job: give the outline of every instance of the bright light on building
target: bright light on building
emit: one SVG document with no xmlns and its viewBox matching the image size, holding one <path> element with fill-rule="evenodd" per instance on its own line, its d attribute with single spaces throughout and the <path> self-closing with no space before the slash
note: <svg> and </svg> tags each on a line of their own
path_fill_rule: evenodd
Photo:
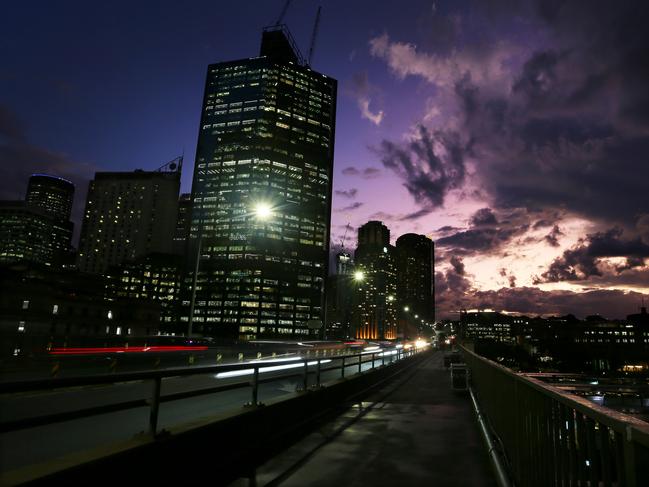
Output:
<svg viewBox="0 0 649 487">
<path fill-rule="evenodd" d="M 407 312 L 411 309 L 407 306 L 406 306 L 402 309 L 406 312 Z"/>
<path fill-rule="evenodd" d="M 270 219 L 273 215 L 273 208 L 268 203 L 264 202 L 257 202 L 254 207 L 254 213 L 256 217 L 261 220 L 266 220 Z"/>
<path fill-rule="evenodd" d="M 359 282 L 364 280 L 365 276 L 363 272 L 361 271 L 355 271 L 353 275 L 354 280 Z"/>
</svg>

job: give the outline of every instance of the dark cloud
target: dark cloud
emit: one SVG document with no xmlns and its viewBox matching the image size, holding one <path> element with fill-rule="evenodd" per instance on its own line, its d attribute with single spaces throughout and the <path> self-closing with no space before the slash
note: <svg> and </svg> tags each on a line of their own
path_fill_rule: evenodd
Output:
<svg viewBox="0 0 649 487">
<path fill-rule="evenodd" d="M 355 188 L 351 188 L 348 190 L 336 190 L 335 193 L 336 195 L 351 199 L 355 198 L 358 192 L 359 191 Z"/>
<path fill-rule="evenodd" d="M 577 281 L 586 280 L 594 276 L 602 276 L 606 273 L 602 268 L 602 259 L 606 258 L 621 257 L 626 258 L 626 265 L 620 266 L 616 269 L 618 273 L 628 269 L 644 266 L 644 260 L 649 257 L 649 246 L 638 237 L 630 240 L 621 239 L 623 232 L 618 228 L 614 228 L 604 232 L 599 232 L 589 235 L 575 246 L 565 251 L 562 256 L 554 260 L 549 267 L 535 282 L 539 283 L 544 282 Z"/>
<path fill-rule="evenodd" d="M 573 314 L 582 318 L 589 315 L 598 314 L 612 318 L 623 318 L 627 315 L 636 311 L 643 297 L 641 293 L 604 289 L 597 289 L 580 292 L 561 290 L 545 291 L 535 287 L 504 287 L 498 290 L 478 291 L 472 290 L 457 292 L 452 292 L 445 288 L 440 299 L 437 299 L 437 317 L 457 319 L 459 309 L 491 309 L 534 316 L 539 315 L 560 315 Z M 436 276 L 436 283 L 445 284 L 444 275 L 438 272 Z"/>
<path fill-rule="evenodd" d="M 362 202 L 355 202 L 349 205 L 335 210 L 335 211 L 340 212 L 344 212 L 353 211 L 363 206 L 365 204 Z"/>
<path fill-rule="evenodd" d="M 358 169 L 352 166 L 351 166 L 342 170 L 342 173 L 343 175 L 352 176 L 358 175 L 359 173 Z"/>
<path fill-rule="evenodd" d="M 461 142 L 459 135 L 453 132 L 430 131 L 424 126 L 420 124 L 417 136 L 409 142 L 402 144 L 384 140 L 376 151 L 385 167 L 391 170 L 404 180 L 404 185 L 415 201 L 424 207 L 432 209 L 442 206 L 448 192 L 461 186 L 465 178 L 464 156 L 466 148 Z"/>
<path fill-rule="evenodd" d="M 399 220 L 404 221 L 408 221 L 415 220 L 419 218 L 423 217 L 431 213 L 431 210 L 427 209 L 428 208 L 425 208 L 421 209 L 405 215 L 399 218 Z"/>
<path fill-rule="evenodd" d="M 363 170 L 361 176 L 365 179 L 374 179 L 380 176 L 381 174 L 381 170 L 379 169 L 370 167 Z"/>
<path fill-rule="evenodd" d="M 474 213 L 470 221 L 473 226 L 478 226 L 497 225 L 498 222 L 494 213 L 490 208 L 482 208 Z"/>
<path fill-rule="evenodd" d="M 549 234 L 544 237 L 544 240 L 550 245 L 554 247 L 559 247 L 559 237 L 565 235 L 560 229 L 558 225 L 554 225 L 552 229 Z"/>
<path fill-rule="evenodd" d="M 342 174 L 348 176 L 360 176 L 364 179 L 375 179 L 381 175 L 381 170 L 373 167 L 366 168 L 361 171 L 355 167 L 350 166 L 342 170 Z"/>
<path fill-rule="evenodd" d="M 461 258 L 460 258 L 456 256 L 452 256 L 450 259 L 450 263 L 452 267 L 456 274 L 461 275 L 465 275 L 465 266 Z"/>
<path fill-rule="evenodd" d="M 460 115 L 456 139 L 466 141 L 459 164 L 451 165 L 455 178 L 438 169 L 445 161 L 429 142 L 437 132 L 434 125 L 422 130 L 411 144 L 382 143 L 382 162 L 399 176 L 420 206 L 441 207 L 448 192 L 464 183 L 463 163 L 469 157 L 475 159 L 475 181 L 493 208 L 545 208 L 580 216 L 604 226 L 619 225 L 630 230 L 640 215 L 649 213 L 649 200 L 645 195 L 649 172 L 646 156 L 649 151 L 649 38 L 649 2 L 625 2 L 612 8 L 609 1 L 558 1 L 476 0 L 470 5 L 471 16 L 457 16 L 458 29 L 450 23 L 443 31 L 453 50 L 425 43 L 423 49 L 384 36 L 371 41 L 373 55 L 384 59 L 397 77 L 418 76 L 436 87 L 431 103 L 446 107 L 447 113 L 434 119 L 438 127 Z M 444 19 L 427 17 L 427 26 L 450 21 L 451 13 Z M 428 149 L 425 153 L 411 149 L 413 144 Z M 458 33 L 472 31 L 471 39 Z M 527 42 L 519 43 L 523 31 Z"/>
</svg>

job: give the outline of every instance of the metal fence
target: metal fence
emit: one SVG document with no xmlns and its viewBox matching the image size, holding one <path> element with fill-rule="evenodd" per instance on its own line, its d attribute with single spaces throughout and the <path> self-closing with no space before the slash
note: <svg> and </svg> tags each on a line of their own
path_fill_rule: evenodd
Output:
<svg viewBox="0 0 649 487">
<path fill-rule="evenodd" d="M 461 346 L 464 358 L 470 370 L 472 388 L 476 394 L 483 414 L 487 419 L 505 458 L 513 481 L 518 486 L 649 486 L 649 424 L 637 418 L 596 405 L 583 398 L 569 394 L 536 379 L 520 375 Z"/>
<path fill-rule="evenodd" d="M 151 392 L 150 397 L 89 407 L 83 409 L 9 421 L 0 422 L 0 433 L 19 430 L 135 408 L 148 407 L 149 413 L 149 434 L 155 436 L 158 432 L 158 420 L 161 403 L 174 401 L 246 387 L 250 389 L 250 402 L 245 405 L 254 407 L 260 404 L 259 384 L 284 380 L 290 377 L 301 377 L 301 390 L 306 390 L 310 387 L 322 387 L 322 373 L 333 370 L 340 370 L 340 377 L 354 373 L 361 373 L 364 363 L 370 370 L 380 366 L 385 366 L 417 353 L 418 349 L 406 349 L 383 350 L 325 357 L 302 357 L 282 359 L 280 363 L 276 360 L 264 360 L 207 366 L 199 366 L 147 371 L 97 375 L 97 376 L 24 381 L 0 384 L 0 394 L 8 394 L 91 386 L 113 384 L 137 381 L 145 381 L 151 383 Z M 246 373 L 246 377 L 237 382 L 220 384 L 212 387 L 180 392 L 161 394 L 163 379 L 170 378 L 192 376 L 204 374 L 225 374 L 229 372 Z M 275 372 L 279 367 L 293 366 L 293 372 L 283 373 L 266 377 L 260 376 L 267 372 Z"/>
</svg>

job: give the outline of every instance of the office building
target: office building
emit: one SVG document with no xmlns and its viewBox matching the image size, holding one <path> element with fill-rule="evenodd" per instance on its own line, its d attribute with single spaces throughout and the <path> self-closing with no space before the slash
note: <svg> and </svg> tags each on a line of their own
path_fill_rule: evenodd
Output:
<svg viewBox="0 0 649 487">
<path fill-rule="evenodd" d="M 191 323 L 192 329 L 208 335 L 247 340 L 262 336 L 304 337 L 323 320 L 323 285 L 327 275 L 337 81 L 313 70 L 305 64 L 285 27 L 279 26 L 263 31 L 259 57 L 213 64 L 208 67 L 192 189 L 193 203 L 189 253 L 195 258 L 200 253 L 194 310 L 183 318 Z M 189 311 L 192 301 L 189 295 L 184 304 Z"/>
<path fill-rule="evenodd" d="M 127 261 L 132 261 L 150 253 L 171 253 L 178 209 L 178 198 L 180 183 L 181 165 L 168 164 L 155 171 L 137 170 L 133 172 L 98 172 L 90 183 L 87 198 L 80 239 L 78 264 L 81 271 L 90 273 L 103 274 L 111 267 Z"/>
<path fill-rule="evenodd" d="M 395 249 L 390 243 L 390 230 L 379 221 L 370 221 L 358 229 L 358 246 L 354 254 L 355 268 L 353 276 L 354 286 L 354 310 L 352 319 L 355 337 L 360 339 L 383 340 L 389 340 L 397 338 L 397 305 L 396 292 L 397 288 L 395 254 Z"/>
<path fill-rule="evenodd" d="M 71 263 L 72 255 L 71 243 L 73 231 L 73 224 L 70 220 L 74 191 L 74 185 L 68 181 L 54 176 L 36 174 L 30 177 L 25 201 L 0 201 L 0 263 L 26 262 L 58 267 Z"/>
<path fill-rule="evenodd" d="M 396 240 L 397 293 L 397 299 L 401 310 L 407 307 L 412 322 L 416 314 L 419 325 L 422 321 L 426 324 L 434 322 L 433 274 L 434 260 L 433 241 L 423 235 L 409 233 L 401 236 Z"/>
<path fill-rule="evenodd" d="M 26 205 L 31 208 L 40 209 L 46 214 L 59 221 L 70 221 L 75 188 L 71 182 L 59 177 L 42 174 L 34 174 L 29 179 L 26 196 Z"/>
</svg>

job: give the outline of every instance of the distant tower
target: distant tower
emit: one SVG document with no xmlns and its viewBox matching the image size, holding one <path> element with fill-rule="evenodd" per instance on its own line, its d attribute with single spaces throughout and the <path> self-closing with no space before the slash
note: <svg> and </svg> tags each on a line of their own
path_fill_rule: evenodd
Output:
<svg viewBox="0 0 649 487">
<path fill-rule="evenodd" d="M 396 240 L 397 290 L 397 296 L 400 309 L 408 307 L 411 315 L 418 315 L 420 320 L 430 323 L 434 322 L 433 277 L 433 260 L 434 256 L 432 240 L 423 235 L 409 233 L 403 235 Z"/>
<path fill-rule="evenodd" d="M 389 244 L 390 236 L 389 229 L 380 221 L 370 221 L 358 229 L 358 246 L 355 252 L 355 290 L 354 294 L 355 300 L 353 323 L 356 338 L 377 340 L 396 339 L 396 270 L 394 254 L 394 247 Z"/>
<path fill-rule="evenodd" d="M 70 221 L 75 187 L 70 181 L 54 176 L 39 174 L 34 174 L 29 179 L 26 196 L 26 205 L 30 208 L 36 208 L 53 217 L 59 221 Z"/>
<path fill-rule="evenodd" d="M 151 253 L 171 253 L 173 236 L 176 225 L 178 208 L 178 197 L 180 185 L 180 167 L 175 165 L 164 165 L 159 171 L 109 172 L 98 172 L 90 183 L 87 198 L 81 233 L 79 252 L 79 269 L 84 272 L 102 274 L 110 267 L 137 259 Z"/>
</svg>

